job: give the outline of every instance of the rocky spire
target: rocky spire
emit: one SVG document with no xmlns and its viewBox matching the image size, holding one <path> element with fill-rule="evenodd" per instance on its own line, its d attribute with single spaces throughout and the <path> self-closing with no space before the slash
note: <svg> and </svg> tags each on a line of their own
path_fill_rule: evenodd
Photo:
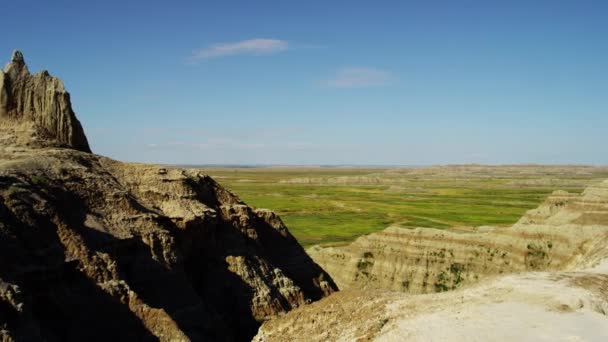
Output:
<svg viewBox="0 0 608 342">
<path fill-rule="evenodd" d="M 24 58 L 22 52 L 18 50 L 14 50 L 13 53 L 11 61 L 17 63 L 23 63 L 24 65 Z"/>
<path fill-rule="evenodd" d="M 27 67 L 23 54 L 15 49 L 10 62 L 5 67 L 4 72 L 0 71 L 0 121 L 21 122 L 32 123 L 42 137 L 52 143 L 86 152 L 91 152 L 88 142 L 81 125 L 72 109 L 69 94 L 65 89 L 61 80 L 52 76 L 46 71 L 31 75 Z"/>
<path fill-rule="evenodd" d="M 29 74 L 29 71 L 25 62 L 23 55 L 19 50 L 14 50 L 11 60 L 5 67 L 5 73 L 11 75 L 12 77 L 16 77 L 20 74 Z"/>
</svg>

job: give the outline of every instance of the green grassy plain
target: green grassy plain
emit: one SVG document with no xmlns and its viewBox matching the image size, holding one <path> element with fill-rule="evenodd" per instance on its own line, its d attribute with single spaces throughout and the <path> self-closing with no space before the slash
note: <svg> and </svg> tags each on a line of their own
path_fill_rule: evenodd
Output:
<svg viewBox="0 0 608 342">
<path fill-rule="evenodd" d="M 588 184 L 608 177 L 608 169 L 576 166 L 500 166 L 492 167 L 471 165 L 422 168 L 401 168 L 397 169 L 322 167 L 202 168 L 210 175 L 253 207 L 270 209 L 280 214 L 293 235 L 305 246 L 316 244 L 338 244 L 351 241 L 361 235 L 381 230 L 390 225 L 405 227 L 432 227 L 437 228 L 470 227 L 482 225 L 510 225 L 517 221 L 526 210 L 537 207 L 551 191 L 560 189 L 580 193 Z"/>
</svg>

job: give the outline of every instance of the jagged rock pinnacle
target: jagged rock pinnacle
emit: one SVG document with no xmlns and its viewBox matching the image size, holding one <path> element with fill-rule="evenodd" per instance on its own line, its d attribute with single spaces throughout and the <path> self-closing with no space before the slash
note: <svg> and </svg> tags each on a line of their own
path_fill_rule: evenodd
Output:
<svg viewBox="0 0 608 342">
<path fill-rule="evenodd" d="M 20 63 L 18 62 L 25 63 L 24 58 L 22 52 L 18 50 L 14 50 L 12 56 L 11 61 L 13 62 Z"/>
<path fill-rule="evenodd" d="M 4 72 L 11 75 L 14 78 L 18 77 L 21 74 L 29 74 L 29 71 L 25 62 L 23 54 L 18 50 L 14 50 L 11 60 L 5 67 Z"/>
<path fill-rule="evenodd" d="M 72 109 L 69 93 L 65 91 L 63 83 L 58 78 L 52 77 L 46 70 L 34 75 L 30 74 L 21 51 L 15 50 L 9 63 L 5 66 L 4 73 L 0 73 L 0 120 L 12 123 L 23 123 L 32 124 L 37 132 L 37 140 L 43 139 L 48 145 L 68 147 L 90 153 L 88 142 L 81 125 Z"/>
</svg>

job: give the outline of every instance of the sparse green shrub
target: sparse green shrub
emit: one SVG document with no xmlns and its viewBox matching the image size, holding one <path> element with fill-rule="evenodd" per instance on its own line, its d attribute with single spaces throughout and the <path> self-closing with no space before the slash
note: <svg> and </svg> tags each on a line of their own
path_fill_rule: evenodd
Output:
<svg viewBox="0 0 608 342">
<path fill-rule="evenodd" d="M 528 250 L 528 255 L 543 258 L 547 256 L 547 254 L 542 248 L 542 246 L 534 244 L 528 244 L 527 248 Z"/>
<path fill-rule="evenodd" d="M 435 292 L 444 292 L 449 290 L 448 286 L 444 284 L 440 283 L 436 283 L 434 284 L 435 290 Z"/>
<path fill-rule="evenodd" d="M 48 179 L 45 175 L 41 174 L 37 174 L 39 175 L 33 175 L 31 178 L 31 182 L 35 185 L 41 186 L 46 185 L 50 182 L 49 181 Z"/>
<path fill-rule="evenodd" d="M 465 265 L 458 263 L 454 263 L 450 265 L 450 273 L 452 273 L 454 278 L 454 284 L 456 285 L 460 284 L 463 280 L 462 275 L 462 273 L 465 269 Z"/>
<path fill-rule="evenodd" d="M 528 251 L 526 257 L 526 264 L 533 269 L 537 269 L 547 262 L 544 260 L 548 258 L 547 252 L 543 249 L 542 245 L 538 245 L 531 243 L 527 245 Z"/>
<path fill-rule="evenodd" d="M 362 259 L 358 261 L 357 265 L 357 269 L 361 271 L 367 270 L 369 267 L 373 265 L 373 262 L 368 261 L 363 259 Z"/>
</svg>

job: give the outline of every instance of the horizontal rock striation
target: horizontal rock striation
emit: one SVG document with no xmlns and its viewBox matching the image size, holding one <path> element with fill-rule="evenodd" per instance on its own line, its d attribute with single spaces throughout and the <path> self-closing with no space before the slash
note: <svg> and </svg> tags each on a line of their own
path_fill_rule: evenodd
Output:
<svg viewBox="0 0 608 342">
<path fill-rule="evenodd" d="M 581 196 L 557 190 L 538 208 L 530 211 L 511 227 L 481 227 L 473 232 L 450 231 L 427 228 L 407 229 L 392 227 L 380 232 L 361 237 L 346 247 L 313 247 L 308 251 L 314 260 L 332 275 L 340 289 L 361 288 L 379 288 L 416 293 L 440 292 L 450 290 L 475 282 L 484 277 L 514 272 L 550 270 L 563 270 L 593 261 L 593 256 L 602 251 L 608 238 L 608 181 L 588 188 Z"/>
<path fill-rule="evenodd" d="M 27 144 L 35 147 L 38 138 L 48 144 L 70 147 L 85 152 L 90 152 L 90 148 L 82 127 L 71 108 L 70 96 L 60 79 L 51 76 L 46 70 L 33 75 L 29 71 L 21 52 L 15 51 L 10 62 L 6 66 L 4 71 L 0 71 L 0 122 L 3 126 L 25 124 L 31 124 L 36 134 L 34 139 L 28 139 Z"/>
<path fill-rule="evenodd" d="M 341 288 L 340 292 L 312 304 L 291 311 L 285 315 L 265 322 L 254 339 L 259 342 L 326 341 L 443 341 L 561 340 L 566 336 L 571 340 L 604 341 L 608 336 L 608 180 L 588 188 L 580 195 L 557 191 L 537 208 L 526 213 L 519 222 L 509 228 L 482 227 L 475 232 L 462 233 L 432 229 L 409 230 L 393 227 L 382 232 L 363 237 L 346 247 L 308 250 L 314 259 L 327 269 Z"/>
</svg>

